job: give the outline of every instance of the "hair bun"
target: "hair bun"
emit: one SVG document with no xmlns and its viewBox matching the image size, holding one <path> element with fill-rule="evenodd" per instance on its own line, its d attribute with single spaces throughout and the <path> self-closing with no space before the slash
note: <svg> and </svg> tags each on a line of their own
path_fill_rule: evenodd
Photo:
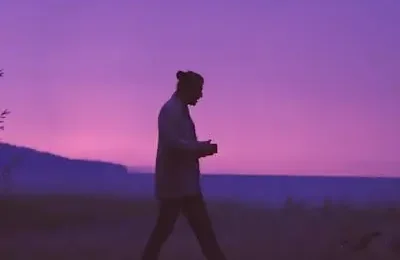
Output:
<svg viewBox="0 0 400 260">
<path fill-rule="evenodd" d="M 185 76 L 185 72 L 179 70 L 176 74 L 177 79 L 180 80 Z"/>
</svg>

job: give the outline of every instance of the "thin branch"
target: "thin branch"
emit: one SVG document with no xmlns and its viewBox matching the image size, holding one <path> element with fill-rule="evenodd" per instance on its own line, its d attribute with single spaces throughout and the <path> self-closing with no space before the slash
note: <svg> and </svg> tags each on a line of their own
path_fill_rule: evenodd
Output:
<svg viewBox="0 0 400 260">
<path fill-rule="evenodd" d="M 8 115 L 10 114 L 10 111 L 6 109 L 4 110 L 0 113 L 0 130 L 4 130 L 4 120 L 7 116 Z M 0 69 L 0 77 L 3 77 L 4 76 L 4 72 L 3 69 Z"/>
</svg>

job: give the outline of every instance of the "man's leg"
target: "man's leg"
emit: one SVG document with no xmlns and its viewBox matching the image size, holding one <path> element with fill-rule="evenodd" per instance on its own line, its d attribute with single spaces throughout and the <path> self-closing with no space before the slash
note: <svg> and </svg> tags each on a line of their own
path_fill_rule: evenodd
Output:
<svg viewBox="0 0 400 260">
<path fill-rule="evenodd" d="M 226 258 L 223 253 L 217 241 L 207 209 L 204 201 L 202 195 L 184 198 L 182 210 L 196 236 L 199 243 L 202 251 L 205 257 L 209 260 L 225 260 Z"/>
<path fill-rule="evenodd" d="M 160 200 L 159 205 L 159 211 L 156 224 L 152 232 L 143 252 L 142 260 L 157 260 L 162 246 L 166 241 L 173 230 L 175 224 L 179 216 L 181 209 L 181 200 L 172 200 Z"/>
</svg>

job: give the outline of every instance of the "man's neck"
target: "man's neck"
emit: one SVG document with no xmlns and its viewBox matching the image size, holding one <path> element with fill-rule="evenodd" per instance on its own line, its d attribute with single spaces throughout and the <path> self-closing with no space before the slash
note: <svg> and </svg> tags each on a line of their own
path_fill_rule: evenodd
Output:
<svg viewBox="0 0 400 260">
<path fill-rule="evenodd" d="M 174 95 L 183 105 L 188 106 L 188 105 L 185 101 L 183 97 L 177 92 L 175 92 Z"/>
</svg>

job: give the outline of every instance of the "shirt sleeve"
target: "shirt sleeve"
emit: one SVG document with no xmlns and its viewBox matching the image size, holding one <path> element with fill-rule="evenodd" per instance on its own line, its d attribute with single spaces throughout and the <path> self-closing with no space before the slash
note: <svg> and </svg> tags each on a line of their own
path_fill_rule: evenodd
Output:
<svg viewBox="0 0 400 260">
<path fill-rule="evenodd" d="M 204 150 L 204 142 L 201 142 L 193 140 L 188 140 L 180 135 L 181 131 L 179 130 L 179 126 L 180 114 L 175 110 L 170 107 L 164 107 L 160 112 L 158 119 L 159 131 L 160 136 L 165 143 L 170 147 L 174 149 L 185 151 L 185 152 L 202 153 L 202 150 Z"/>
</svg>

